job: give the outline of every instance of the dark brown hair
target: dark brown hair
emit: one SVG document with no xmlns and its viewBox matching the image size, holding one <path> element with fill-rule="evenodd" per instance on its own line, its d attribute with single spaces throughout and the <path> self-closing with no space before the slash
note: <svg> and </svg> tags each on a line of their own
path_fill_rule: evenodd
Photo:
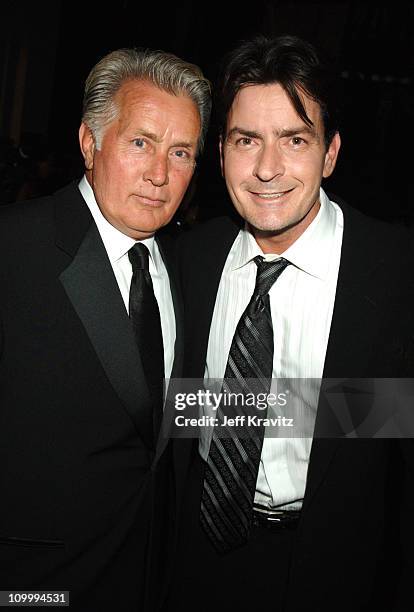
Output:
<svg viewBox="0 0 414 612">
<path fill-rule="evenodd" d="M 315 48 L 309 43 L 295 36 L 286 35 L 270 38 L 261 35 L 249 40 L 245 41 L 227 55 L 224 61 L 216 95 L 216 103 L 221 136 L 225 136 L 227 116 L 237 93 L 243 86 L 252 85 L 280 84 L 288 95 L 297 113 L 308 126 L 313 124 L 307 115 L 300 94 L 306 94 L 319 104 L 324 127 L 325 143 L 327 148 L 338 129 L 337 81 L 330 65 L 319 56 Z"/>
</svg>

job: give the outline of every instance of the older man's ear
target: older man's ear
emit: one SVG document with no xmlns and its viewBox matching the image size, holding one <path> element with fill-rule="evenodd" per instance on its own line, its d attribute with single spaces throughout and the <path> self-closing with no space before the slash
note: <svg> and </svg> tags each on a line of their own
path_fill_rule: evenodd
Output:
<svg viewBox="0 0 414 612">
<path fill-rule="evenodd" d="M 88 126 L 88 125 L 82 122 L 79 130 L 79 138 L 80 148 L 85 162 L 85 166 L 86 170 L 92 170 L 95 151 L 95 141 L 92 132 Z"/>
</svg>

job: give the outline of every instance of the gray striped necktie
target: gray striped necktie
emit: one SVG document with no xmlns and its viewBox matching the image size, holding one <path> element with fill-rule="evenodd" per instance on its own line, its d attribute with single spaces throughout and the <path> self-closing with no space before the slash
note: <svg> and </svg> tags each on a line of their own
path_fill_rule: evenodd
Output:
<svg viewBox="0 0 414 612">
<path fill-rule="evenodd" d="M 217 551 L 224 553 L 240 546 L 248 540 L 253 514 L 253 505 L 264 434 L 264 428 L 255 428 L 255 433 L 238 436 L 229 428 L 223 433 L 223 427 L 215 427 L 205 471 L 201 504 L 201 525 Z M 274 347 L 273 330 L 268 292 L 277 279 L 290 262 L 282 258 L 268 263 L 259 255 L 254 260 L 257 266 L 256 285 L 250 301 L 239 321 L 232 342 L 223 382 L 223 392 L 249 392 L 245 380 L 255 380 L 254 392 L 260 391 L 269 394 L 273 368 L 273 352 Z M 223 407 L 219 406 L 217 417 L 220 422 L 223 416 Z"/>
</svg>

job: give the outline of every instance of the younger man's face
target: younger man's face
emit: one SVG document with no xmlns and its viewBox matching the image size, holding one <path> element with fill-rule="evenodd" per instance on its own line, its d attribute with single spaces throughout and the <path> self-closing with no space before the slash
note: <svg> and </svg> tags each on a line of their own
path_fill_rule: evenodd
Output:
<svg viewBox="0 0 414 612">
<path fill-rule="evenodd" d="M 340 144 L 339 134 L 335 135 L 327 150 L 324 139 L 324 129 L 319 106 L 313 99 L 301 94 L 307 115 L 314 124 L 310 127 L 299 117 L 284 89 L 278 84 L 244 86 L 237 94 L 228 115 L 226 135 L 221 145 L 222 170 L 230 196 L 237 211 L 246 220 L 259 243 L 262 235 L 270 236 L 278 250 L 273 252 L 283 252 L 301 235 L 315 217 L 320 207 L 319 190 L 322 178 L 330 176 L 334 169 Z"/>
</svg>

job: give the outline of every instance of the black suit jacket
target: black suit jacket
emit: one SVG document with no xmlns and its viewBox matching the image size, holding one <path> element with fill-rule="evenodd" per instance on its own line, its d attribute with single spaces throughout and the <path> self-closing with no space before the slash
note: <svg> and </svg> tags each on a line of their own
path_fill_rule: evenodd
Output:
<svg viewBox="0 0 414 612">
<path fill-rule="evenodd" d="M 163 512 L 169 508 L 169 521 L 174 514 L 174 483 L 168 441 L 160 436 L 156 449 L 145 437 L 143 423 L 150 409 L 149 393 L 143 372 L 141 350 L 136 344 L 131 325 L 99 232 L 75 183 L 51 197 L 10 206 L 0 218 L 0 315 L 1 319 L 0 360 L 0 589 L 59 589 L 71 591 L 71 608 L 81 610 L 143 610 L 149 579 L 152 583 L 150 596 L 154 594 L 154 567 L 161 581 L 164 546 L 168 547 L 168 523 Z M 182 329 L 181 308 L 168 252 L 168 239 L 156 238 L 170 276 L 176 319 L 176 357 L 172 375 L 180 374 L 182 351 Z M 146 600 L 150 609 L 155 609 L 155 602 Z"/>
<path fill-rule="evenodd" d="M 404 590 L 409 583 L 403 575 L 412 571 L 411 550 L 413 528 L 408 518 L 413 507 L 412 440 L 366 439 L 326 439 L 313 440 L 303 506 L 290 573 L 286 610 L 364 610 L 375 602 L 379 610 L 404 609 Z M 410 242 L 405 231 L 367 218 L 343 203 L 344 232 L 338 283 L 323 376 L 329 378 L 409 377 L 413 375 L 413 280 Z M 185 344 L 184 375 L 189 378 L 203 378 L 211 321 L 221 274 L 229 251 L 239 230 L 239 225 L 227 217 L 211 221 L 185 236 L 179 246 L 185 309 Z M 177 440 L 176 446 L 181 449 L 182 463 L 189 461 L 191 451 L 186 441 Z M 325 408 L 321 400 L 316 416 L 319 420 Z M 401 511 L 406 520 L 401 521 Z"/>
</svg>

